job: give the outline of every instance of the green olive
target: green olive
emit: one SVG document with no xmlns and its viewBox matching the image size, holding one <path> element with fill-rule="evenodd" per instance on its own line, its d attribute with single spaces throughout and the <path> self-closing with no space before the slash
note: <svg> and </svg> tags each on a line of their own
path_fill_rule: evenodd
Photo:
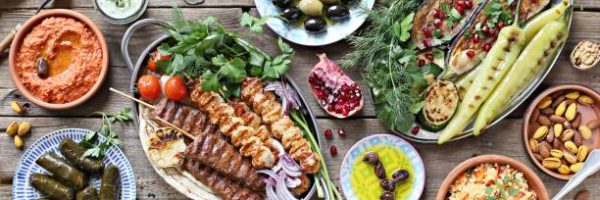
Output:
<svg viewBox="0 0 600 200">
<path fill-rule="evenodd" d="M 317 0 L 302 0 L 298 3 L 298 7 L 303 14 L 310 16 L 321 16 L 323 12 L 323 4 L 321 1 Z"/>
</svg>

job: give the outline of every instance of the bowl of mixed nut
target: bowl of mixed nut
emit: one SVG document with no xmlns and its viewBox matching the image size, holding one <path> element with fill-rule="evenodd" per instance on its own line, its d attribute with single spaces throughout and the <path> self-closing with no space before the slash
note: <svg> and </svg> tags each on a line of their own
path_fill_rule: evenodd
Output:
<svg viewBox="0 0 600 200">
<path fill-rule="evenodd" d="M 580 85 L 558 85 L 550 88 L 541 93 L 528 108 L 523 119 L 523 134 L 525 146 L 530 157 L 537 167 L 552 177 L 563 180 L 568 180 L 570 177 L 581 169 L 589 154 L 594 149 L 600 147 L 600 94 L 590 88 Z"/>
</svg>

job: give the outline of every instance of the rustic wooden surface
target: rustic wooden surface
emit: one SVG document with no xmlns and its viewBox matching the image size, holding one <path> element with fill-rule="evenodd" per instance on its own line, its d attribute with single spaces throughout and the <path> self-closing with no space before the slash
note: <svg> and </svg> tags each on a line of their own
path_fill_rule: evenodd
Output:
<svg viewBox="0 0 600 200">
<path fill-rule="evenodd" d="M 9 74 L 7 53 L 0 52 L 0 126 L 4 127 L 11 122 L 25 120 L 30 121 L 34 127 L 31 135 L 25 138 L 26 143 L 30 144 L 45 134 L 58 129 L 72 127 L 95 128 L 101 119 L 89 117 L 90 112 L 98 111 L 115 112 L 126 106 L 130 106 L 131 102 L 107 91 L 109 86 L 124 91 L 128 91 L 131 74 L 125 65 L 119 49 L 121 38 L 127 26 L 116 26 L 103 21 L 99 13 L 95 11 L 91 4 L 91 0 L 65 1 L 56 0 L 49 8 L 66 8 L 78 11 L 89 17 L 98 24 L 106 39 L 110 49 L 110 73 L 103 88 L 93 99 L 76 109 L 65 111 L 50 111 L 31 105 L 25 115 L 16 115 L 9 109 L 9 102 L 15 99 L 24 103 L 28 102 L 15 90 Z M 422 199 L 433 199 L 442 181 L 448 172 L 459 163 L 475 155 L 490 154 L 498 154 L 516 158 L 531 167 L 545 183 L 551 195 L 555 194 L 565 182 L 554 179 L 535 168 L 530 160 L 525 154 L 521 138 L 522 112 L 522 108 L 480 137 L 467 139 L 441 146 L 435 145 L 414 144 L 420 153 L 426 165 L 426 186 Z M 332 178 L 337 182 L 341 160 L 349 148 L 363 137 L 377 133 L 388 133 L 375 117 L 371 99 L 365 84 L 361 84 L 365 94 L 365 105 L 362 112 L 348 120 L 336 120 L 326 115 L 307 92 L 308 88 L 306 80 L 309 70 L 317 61 L 316 53 L 326 52 L 332 59 L 340 58 L 348 49 L 347 43 L 340 42 L 326 47 L 311 48 L 294 45 L 297 51 L 290 74 L 295 79 L 317 116 L 320 130 L 343 128 L 348 132 L 346 138 L 340 138 L 336 135 L 334 139 L 326 140 L 319 135 L 323 141 L 321 147 L 326 157 Z M 581 83 L 600 91 L 600 71 L 596 69 L 584 72 L 573 69 L 567 59 L 568 53 L 579 40 L 600 41 L 600 0 L 581 0 L 574 2 L 577 6 L 569 39 L 567 45 L 554 69 L 546 79 L 542 88 L 552 85 L 568 83 Z M 168 185 L 154 172 L 142 151 L 140 143 L 133 123 L 117 127 L 125 144 L 124 150 L 132 164 L 137 181 L 138 199 L 186 199 L 182 195 Z M 239 19 L 243 11 L 253 11 L 253 0 L 206 0 L 205 4 L 198 6 L 186 6 L 183 0 L 171 1 L 153 0 L 143 18 L 170 19 L 171 5 L 181 6 L 188 17 L 198 18 L 213 16 L 218 17 L 224 26 L 232 30 L 243 31 L 239 25 Z M 0 137 L 0 199 L 10 199 L 12 178 L 17 162 L 24 151 L 14 149 L 11 138 L 3 134 Z M 0 1 L 0 36 L 6 35 L 12 27 L 27 20 L 33 13 L 40 0 L 22 0 L 18 1 Z M 135 34 L 130 47 L 134 60 L 150 41 L 164 33 L 155 26 L 142 29 Z M 266 34 L 249 38 L 258 46 L 269 52 L 276 52 L 275 34 L 269 29 Z M 600 175 L 595 175 L 588 179 L 579 189 L 589 189 L 592 193 L 592 197 L 600 196 Z M 329 146 L 334 144 L 338 146 L 339 155 L 332 157 L 328 152 Z M 349 74 L 356 80 L 360 80 L 360 67 Z M 572 199 L 574 194 L 570 194 L 567 199 Z"/>
</svg>

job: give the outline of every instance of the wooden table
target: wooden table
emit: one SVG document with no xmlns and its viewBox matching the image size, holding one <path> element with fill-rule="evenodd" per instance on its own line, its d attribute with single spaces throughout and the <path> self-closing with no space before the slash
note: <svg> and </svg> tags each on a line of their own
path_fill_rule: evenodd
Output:
<svg viewBox="0 0 600 200">
<path fill-rule="evenodd" d="M 82 13 L 92 19 L 101 29 L 108 43 L 110 51 L 110 73 L 102 89 L 93 99 L 76 109 L 65 111 L 48 111 L 31 104 L 26 115 L 14 115 L 9 106 L 9 102 L 13 100 L 27 102 L 15 89 L 9 74 L 7 53 L 0 53 L 0 126 L 4 127 L 14 121 L 29 120 L 33 127 L 32 134 L 25 138 L 26 144 L 30 144 L 48 132 L 68 127 L 95 128 L 100 124 L 100 119 L 87 116 L 94 111 L 117 112 L 124 106 L 132 106 L 130 101 L 108 91 L 109 86 L 124 91 L 128 91 L 131 72 L 126 67 L 119 49 L 121 38 L 127 26 L 112 25 L 102 20 L 100 14 L 94 10 L 90 0 L 67 1 L 57 0 L 47 8 L 68 8 Z M 525 153 L 521 136 L 523 107 L 480 137 L 466 139 L 441 146 L 425 144 L 414 144 L 420 153 L 426 165 L 426 187 L 422 199 L 433 199 L 442 181 L 448 172 L 459 163 L 475 155 L 490 154 L 506 155 L 521 161 L 531 167 L 545 183 L 551 195 L 555 194 L 565 182 L 551 178 L 535 167 Z M 325 155 L 333 180 L 338 181 L 340 164 L 347 150 L 360 139 L 372 134 L 388 132 L 376 118 L 369 92 L 365 84 L 361 83 L 365 99 L 365 105 L 362 111 L 352 118 L 344 120 L 336 120 L 325 114 L 308 91 L 307 78 L 308 72 L 318 60 L 316 53 L 326 52 L 333 60 L 339 58 L 347 52 L 349 47 L 345 41 L 324 47 L 313 48 L 294 45 L 296 52 L 290 74 L 295 79 L 317 116 L 320 129 L 321 147 Z M 569 52 L 578 41 L 585 40 L 600 41 L 600 0 L 581 0 L 575 2 L 576 6 L 573 23 L 567 45 L 554 69 L 546 79 L 542 88 L 551 85 L 567 83 L 581 83 L 600 91 L 600 70 L 596 69 L 584 72 L 573 69 L 567 58 Z M 138 199 L 184 199 L 185 197 L 165 183 L 152 169 L 143 151 L 134 124 L 128 124 L 117 127 L 125 144 L 123 149 L 131 162 L 137 181 L 137 189 Z M 181 0 L 171 1 L 155 0 L 150 2 L 149 8 L 142 18 L 170 19 L 171 6 L 175 4 L 183 8 L 184 13 L 189 17 L 198 18 L 215 15 L 229 30 L 244 31 L 239 25 L 240 16 L 246 11 L 255 12 L 252 0 L 206 0 L 205 4 L 198 6 L 188 6 Z M 0 137 L 0 199 L 8 199 L 11 195 L 12 179 L 17 163 L 24 151 L 14 149 L 11 138 L 3 134 Z M 18 1 L 0 1 L 0 36 L 5 36 L 12 27 L 27 20 L 34 12 L 40 0 L 22 0 Z M 132 39 L 130 51 L 133 57 L 137 57 L 147 44 L 163 33 L 159 27 L 142 28 Z M 276 35 L 268 29 L 267 33 L 251 39 L 256 45 L 271 53 L 277 52 Z M 588 179 L 579 189 L 589 189 L 592 193 L 592 197 L 600 196 L 600 174 Z M 347 136 L 342 139 L 335 134 L 334 139 L 325 140 L 321 133 L 327 128 L 336 129 L 345 128 Z M 361 80 L 360 67 L 348 73 L 356 80 Z M 331 145 L 337 145 L 339 154 L 332 157 L 327 151 Z M 572 199 L 573 194 L 569 194 L 568 199 Z"/>
</svg>

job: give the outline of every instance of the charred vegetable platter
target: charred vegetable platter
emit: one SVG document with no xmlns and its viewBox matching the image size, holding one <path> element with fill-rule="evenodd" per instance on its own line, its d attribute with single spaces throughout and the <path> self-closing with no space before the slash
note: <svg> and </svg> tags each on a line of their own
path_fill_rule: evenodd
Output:
<svg viewBox="0 0 600 200">
<path fill-rule="evenodd" d="M 545 0 L 460 0 L 456 1 L 432 0 L 421 2 L 417 0 L 399 1 L 384 1 L 385 6 L 366 11 L 372 24 L 360 34 L 349 39 L 355 50 L 344 57 L 339 63 L 344 67 L 364 67 L 364 76 L 373 96 L 377 116 L 386 127 L 413 141 L 439 144 L 473 135 L 480 135 L 485 129 L 499 121 L 519 105 L 537 86 L 551 69 L 567 38 L 570 25 L 572 4 L 571 0 L 559 0 L 552 2 Z"/>
<path fill-rule="evenodd" d="M 236 32 L 229 31 L 222 27 L 216 18 L 209 17 L 198 21 L 186 20 L 179 9 L 174 9 L 174 22 L 163 24 L 170 33 L 148 48 L 146 58 L 142 58 L 135 70 L 132 85 L 136 97 L 145 102 L 137 104 L 141 143 L 150 162 L 159 175 L 177 190 L 193 199 L 307 199 L 314 195 L 341 200 L 341 195 L 331 181 L 315 136 L 316 124 L 310 111 L 293 82 L 285 76 L 294 53 L 293 49 L 280 39 L 278 43 L 280 52 L 275 56 L 271 56 L 245 40 Z M 241 23 L 252 31 L 260 29 L 260 20 L 244 13 Z"/>
</svg>

